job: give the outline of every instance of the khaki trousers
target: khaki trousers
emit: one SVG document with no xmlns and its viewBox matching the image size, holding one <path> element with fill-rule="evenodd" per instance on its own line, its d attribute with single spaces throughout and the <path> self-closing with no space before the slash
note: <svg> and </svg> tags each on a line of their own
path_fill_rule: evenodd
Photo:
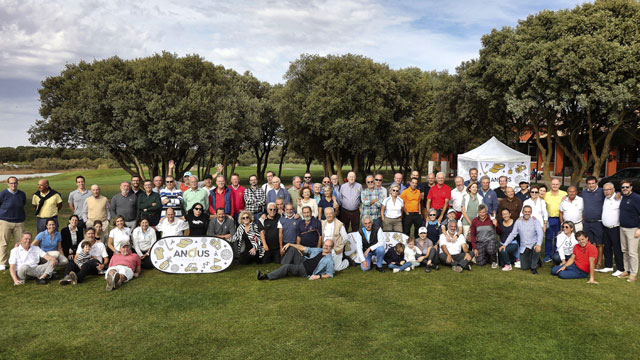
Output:
<svg viewBox="0 0 640 360">
<path fill-rule="evenodd" d="M 638 228 L 626 228 L 620 227 L 620 237 L 621 249 L 623 254 L 624 266 L 625 270 L 631 274 L 629 275 L 637 276 L 638 270 L 638 250 L 639 242 L 640 238 L 635 237 L 635 233 Z"/>
<path fill-rule="evenodd" d="M 24 223 L 14 223 L 0 220 L 0 265 L 6 265 L 8 261 L 9 253 L 10 251 L 9 246 L 11 243 L 13 249 L 13 245 L 20 242 L 22 235 L 24 231 Z M 13 242 L 10 242 L 11 237 L 13 237 Z"/>
</svg>

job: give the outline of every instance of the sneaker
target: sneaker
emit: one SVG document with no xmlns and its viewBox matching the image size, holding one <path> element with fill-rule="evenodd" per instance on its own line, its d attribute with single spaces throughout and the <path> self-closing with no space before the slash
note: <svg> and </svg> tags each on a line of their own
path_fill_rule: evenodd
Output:
<svg viewBox="0 0 640 360">
<path fill-rule="evenodd" d="M 471 265 L 469 263 L 464 269 L 468 271 L 469 271 L 473 270 L 471 269 Z"/>
<path fill-rule="evenodd" d="M 6 265 L 2 264 L 1 266 L 0 264 L 0 271 L 5 271 L 6 269 Z"/>
<path fill-rule="evenodd" d="M 115 283 L 115 275 L 117 274 L 116 270 L 112 270 L 108 273 L 106 281 L 107 283 L 105 289 L 106 291 L 110 291 L 113 290 Z"/>
<path fill-rule="evenodd" d="M 436 270 L 439 270 L 440 269 L 439 265 L 436 265 L 432 267 Z"/>
<path fill-rule="evenodd" d="M 521 268 L 521 264 L 520 261 L 516 261 L 514 264 L 514 267 L 517 268 Z"/>
<path fill-rule="evenodd" d="M 550 257 L 546 256 L 544 258 L 544 262 L 547 263 L 552 261 L 552 259 Z"/>
<path fill-rule="evenodd" d="M 400 270 L 401 269 L 395 268 L 393 269 L 393 273 L 398 273 Z"/>
<path fill-rule="evenodd" d="M 416 265 L 412 265 L 411 268 L 411 270 L 414 270 L 416 267 Z"/>
<path fill-rule="evenodd" d="M 409 267 L 403 270 L 406 272 L 412 271 L 410 270 L 413 268 Z"/>
<path fill-rule="evenodd" d="M 537 269 L 531 269 L 531 273 L 534 275 L 538 275 L 538 273 Z"/>
<path fill-rule="evenodd" d="M 36 284 L 40 285 L 44 285 L 48 284 L 49 281 L 48 278 L 40 278 L 36 279 Z"/>
<path fill-rule="evenodd" d="M 595 271 L 603 273 L 608 273 L 613 271 L 613 268 L 602 268 L 600 269 L 595 269 Z"/>
<path fill-rule="evenodd" d="M 510 271 L 512 270 L 512 266 L 510 265 L 505 265 L 502 269 L 502 271 Z"/>
<path fill-rule="evenodd" d="M 617 270 L 611 274 L 613 277 L 617 277 L 621 275 L 624 272 Z"/>
<path fill-rule="evenodd" d="M 71 278 L 68 276 L 66 276 L 66 277 L 60 280 L 59 283 L 59 284 L 63 286 L 68 285 L 70 285 L 72 282 Z"/>
<path fill-rule="evenodd" d="M 426 265 L 425 271 L 426 273 L 430 273 L 431 271 L 431 267 L 430 265 Z"/>
<path fill-rule="evenodd" d="M 117 289 L 121 287 L 124 282 L 125 278 L 125 276 L 118 273 L 118 274 L 115 275 L 115 280 L 114 289 Z"/>
<path fill-rule="evenodd" d="M 458 273 L 461 273 L 463 270 L 464 269 L 460 266 L 454 266 L 453 265 L 452 270 Z"/>
<path fill-rule="evenodd" d="M 384 273 L 385 271 L 386 270 L 382 267 L 376 267 L 376 270 L 381 273 Z"/>
<path fill-rule="evenodd" d="M 77 280 L 77 276 L 75 272 L 71 271 L 68 275 L 71 281 L 71 285 L 77 285 L 78 281 Z"/>
<path fill-rule="evenodd" d="M 492 270 L 493 269 L 497 269 L 498 268 L 498 264 L 497 262 L 493 262 L 491 265 Z"/>
<path fill-rule="evenodd" d="M 476 259 L 474 256 L 471 261 L 475 264 L 476 264 Z"/>
</svg>

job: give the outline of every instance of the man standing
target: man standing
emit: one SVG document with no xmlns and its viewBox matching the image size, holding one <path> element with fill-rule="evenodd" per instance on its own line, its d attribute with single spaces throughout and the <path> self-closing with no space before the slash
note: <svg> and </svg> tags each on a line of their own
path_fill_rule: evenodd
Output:
<svg viewBox="0 0 640 360">
<path fill-rule="evenodd" d="M 267 206 L 267 214 L 266 218 L 261 220 L 266 243 L 269 250 L 266 250 L 262 259 L 262 263 L 265 264 L 273 262 L 276 263 L 280 263 L 281 259 L 281 249 L 282 245 L 281 231 L 280 216 L 277 212 L 277 208 L 275 203 L 269 203 Z"/>
<path fill-rule="evenodd" d="M 374 183 L 374 177 L 369 174 L 366 178 L 366 182 L 367 188 L 363 190 L 361 194 L 362 212 L 362 216 L 369 216 L 373 221 L 375 225 L 381 226 L 381 214 L 380 214 L 382 203 L 384 199 L 383 195 L 381 191 L 382 187 L 378 188 L 375 188 Z"/>
<path fill-rule="evenodd" d="M 301 186 L 302 187 L 307 186 L 311 189 L 313 189 L 314 182 L 313 184 L 311 173 L 307 172 L 304 175 L 304 181 Z"/>
<path fill-rule="evenodd" d="M 213 216 L 216 218 L 210 220 L 208 227 L 207 235 L 219 237 L 227 241 L 230 241 L 231 237 L 236 233 L 236 228 L 234 220 L 230 217 L 226 215 L 223 208 L 221 208 L 216 210 L 216 212 Z"/>
<path fill-rule="evenodd" d="M 395 184 L 396 185 L 400 187 L 400 193 L 401 193 L 408 187 L 404 184 L 403 179 L 403 174 L 401 173 L 398 173 L 394 174 L 394 179 L 392 184 L 390 184 L 389 189 Z"/>
<path fill-rule="evenodd" d="M 141 177 L 137 175 L 135 175 L 131 177 L 131 190 L 130 190 L 136 197 L 144 191 L 145 190 L 141 188 Z"/>
<path fill-rule="evenodd" d="M 57 263 L 57 259 L 47 254 L 37 246 L 31 246 L 32 240 L 32 235 L 28 232 L 24 232 L 20 240 L 20 245 L 15 247 L 11 250 L 9 259 L 10 269 L 10 274 L 15 285 L 22 285 L 28 277 L 36 277 L 36 284 L 47 284 L 50 277 Z M 40 264 L 41 258 L 44 258 L 48 262 Z"/>
<path fill-rule="evenodd" d="M 594 278 L 595 265 L 597 254 L 597 250 L 595 246 L 591 244 L 586 233 L 582 231 L 578 231 L 576 234 L 576 238 L 579 243 L 574 246 L 572 256 L 565 264 L 557 265 L 551 269 L 551 274 L 556 275 L 562 279 L 577 279 L 589 277 L 588 283 L 598 284 Z"/>
<path fill-rule="evenodd" d="M 233 173 L 230 178 L 231 184 L 230 188 L 232 200 L 232 202 L 234 205 L 232 211 L 234 219 L 237 223 L 239 214 L 245 209 L 244 195 L 245 189 L 242 185 L 239 184 L 239 176 L 237 173 Z"/>
<path fill-rule="evenodd" d="M 213 189 L 214 191 L 215 187 L 213 183 L 213 176 L 210 174 L 208 174 L 204 176 L 202 189 L 206 190 L 209 194 Z M 191 182 L 189 177 L 189 181 L 187 183 L 189 186 L 188 190 L 189 189 L 191 188 Z M 186 192 L 187 190 L 183 191 Z"/>
<path fill-rule="evenodd" d="M 495 269 L 498 267 L 496 251 L 496 220 L 491 220 L 488 214 L 487 207 L 483 204 L 478 205 L 478 216 L 472 220 L 470 227 L 470 238 L 477 265 L 482 266 L 490 262 L 491 262 L 491 268 Z"/>
<path fill-rule="evenodd" d="M 203 188 L 199 188 L 198 177 L 194 176 L 190 176 L 189 182 L 190 188 L 183 193 L 183 201 L 185 209 L 191 209 L 196 203 L 200 203 L 204 209 L 209 209 L 209 198 L 210 192 Z M 213 218 L 215 214 L 210 213 L 211 218 Z"/>
<path fill-rule="evenodd" d="M 159 194 L 162 189 L 162 186 L 163 180 L 162 176 L 155 176 L 153 179 L 153 192 L 157 193 Z"/>
<path fill-rule="evenodd" d="M 456 211 L 456 219 L 460 219 L 462 215 L 462 202 L 463 198 L 466 193 L 466 187 L 464 186 L 464 182 L 463 177 L 457 176 L 454 181 L 456 187 L 451 190 L 451 199 L 449 204 L 451 208 Z"/>
<path fill-rule="evenodd" d="M 223 208 L 226 214 L 231 216 L 234 205 L 233 204 L 233 200 L 231 196 L 231 191 L 226 185 L 226 181 L 223 175 L 219 175 L 216 179 L 216 187 L 211 193 L 209 199 L 209 213 L 213 215 L 216 211 L 216 209 Z"/>
<path fill-rule="evenodd" d="M 183 191 L 176 187 L 176 182 L 173 176 L 167 176 L 165 180 L 166 186 L 159 192 L 161 199 L 162 204 L 162 208 L 161 217 L 165 217 L 167 209 L 170 208 L 174 209 L 176 217 L 183 217 L 183 211 L 182 207 L 183 203 Z"/>
<path fill-rule="evenodd" d="M 281 185 L 280 177 L 274 176 L 271 181 L 272 187 L 267 193 L 266 196 L 266 203 L 275 202 L 277 198 L 282 198 L 285 200 L 285 204 L 290 202 L 289 192 Z"/>
<path fill-rule="evenodd" d="M 84 222 L 82 219 L 83 210 L 82 208 L 84 204 L 85 200 L 91 196 L 91 192 L 85 187 L 85 178 L 82 176 L 77 176 L 75 180 L 76 181 L 77 189 L 70 192 L 68 198 L 68 203 L 69 207 L 73 214 L 78 216 L 79 220 L 78 227 L 82 233 L 85 226 Z"/>
<path fill-rule="evenodd" d="M 470 169 L 469 170 L 469 175 L 470 179 L 465 181 L 464 183 L 465 187 L 468 187 L 469 184 L 474 182 L 477 183 L 479 188 L 480 188 L 480 183 L 478 180 L 478 169 L 476 168 L 472 168 Z"/>
<path fill-rule="evenodd" d="M 500 176 L 499 179 L 499 186 L 498 188 L 494 190 L 497 196 L 499 203 L 502 199 L 506 198 L 506 190 L 508 182 L 508 180 L 506 176 Z M 499 216 L 499 211 L 498 214 Z"/>
<path fill-rule="evenodd" d="M 613 271 L 613 258 L 615 255 L 616 271 L 611 275 L 617 277 L 625 272 L 624 263 L 620 240 L 620 227 L 619 216 L 621 199 L 616 199 L 614 184 L 609 182 L 603 185 L 603 190 L 605 197 L 602 209 L 602 218 L 604 253 L 604 268 L 599 272 L 609 272 Z"/>
<path fill-rule="evenodd" d="M 35 213 L 37 221 L 36 225 L 38 234 L 46 229 L 46 223 L 48 219 L 54 219 L 56 226 L 56 231 L 58 228 L 58 212 L 61 208 L 63 202 L 60 194 L 56 191 L 50 188 L 49 181 L 45 179 L 38 180 L 38 191 L 35 192 L 32 198 L 32 204 L 35 209 Z"/>
<path fill-rule="evenodd" d="M 598 251 L 598 257 L 596 263 L 596 271 L 600 271 L 603 267 L 603 253 L 604 245 L 602 219 L 602 213 L 605 196 L 603 189 L 598 187 L 596 177 L 592 176 L 588 176 L 586 180 L 587 187 L 579 194 L 583 201 L 583 229 L 589 239 L 596 247 Z M 610 266 L 611 264 L 611 257 L 610 260 Z"/>
<path fill-rule="evenodd" d="M 308 206 L 304 206 L 302 209 L 302 215 L 303 221 L 299 221 L 297 225 L 296 232 L 297 239 L 296 242 L 298 245 L 302 245 L 306 247 L 315 247 L 322 248 L 322 225 L 319 220 L 312 216 L 312 209 Z"/>
<path fill-rule="evenodd" d="M 520 189 L 521 190 L 517 192 L 515 196 L 519 198 L 522 202 L 523 203 L 528 199 L 530 198 L 529 189 L 529 183 L 526 181 L 522 181 L 519 183 Z"/>
<path fill-rule="evenodd" d="M 483 175 L 480 180 L 480 186 L 478 192 L 483 198 L 483 202 L 487 207 L 490 218 L 495 219 L 498 207 L 498 202 L 496 193 L 490 187 L 490 179 L 487 175 Z"/>
<path fill-rule="evenodd" d="M 444 183 L 445 179 L 443 171 L 436 174 L 436 182 L 435 186 L 431 187 L 427 199 L 427 208 L 429 209 L 434 208 L 437 212 L 438 222 L 442 222 L 442 220 L 448 208 L 451 197 L 451 188 Z"/>
<path fill-rule="evenodd" d="M 565 221 L 572 221 L 574 224 L 576 233 L 583 230 L 582 222 L 584 206 L 583 199 L 577 195 L 577 189 L 575 186 L 571 186 L 567 189 L 568 197 L 561 201 L 559 212 L 559 219 L 561 224 Z"/>
<path fill-rule="evenodd" d="M 120 184 L 120 192 L 112 197 L 110 206 L 112 219 L 122 215 L 125 221 L 125 226 L 133 230 L 136 226 L 137 208 L 137 197 L 134 193 L 130 191 L 130 187 L 129 182 L 125 181 Z"/>
<path fill-rule="evenodd" d="M 511 216 L 512 219 L 516 220 L 519 218 L 523 205 L 522 201 L 517 197 L 515 195 L 514 189 L 508 186 L 505 190 L 506 197 L 501 200 L 499 204 L 496 217 L 498 221 L 502 221 L 502 209 L 508 209 L 512 215 Z"/>
<path fill-rule="evenodd" d="M 356 175 L 354 171 L 348 173 L 347 178 L 348 182 L 344 184 L 340 187 L 340 194 L 339 203 L 341 204 L 340 211 L 340 218 L 347 230 L 351 227 L 351 231 L 356 231 L 360 225 L 360 209 L 362 188 L 361 184 L 355 182 L 356 178 Z"/>
<path fill-rule="evenodd" d="M 555 240 L 557 235 L 560 231 L 560 205 L 563 198 L 567 196 L 566 192 L 560 189 L 560 180 L 556 179 L 552 179 L 551 184 L 551 190 L 545 194 L 544 199 L 547 206 L 547 211 L 549 216 L 548 221 L 548 226 L 546 231 L 545 252 L 544 262 L 551 262 L 551 256 L 556 252 Z"/>
<path fill-rule="evenodd" d="M 88 227 L 93 227 L 94 221 L 99 219 L 103 224 L 103 230 L 107 235 L 109 232 L 109 221 L 111 217 L 110 205 L 108 199 L 100 194 L 100 188 L 97 184 L 93 184 L 91 187 L 92 196 L 86 199 L 83 208 L 82 217 Z"/>
<path fill-rule="evenodd" d="M 382 186 L 383 180 L 383 175 L 379 173 L 377 173 L 376 175 L 375 173 L 374 181 L 375 189 L 381 191 L 383 201 L 388 195 L 388 193 L 386 188 Z"/>
<path fill-rule="evenodd" d="M 273 177 L 275 176 L 275 172 L 271 171 L 267 171 L 266 175 L 267 181 L 266 183 L 261 186 L 261 188 L 265 194 L 265 197 L 269 190 L 270 190 L 273 188 L 271 182 Z M 265 200 L 266 202 L 266 197 Z"/>
<path fill-rule="evenodd" d="M 436 182 L 435 174 L 431 173 L 428 173 L 426 179 L 427 177 L 427 182 L 422 184 L 423 195 L 422 202 L 423 214 L 423 218 L 428 219 L 428 215 L 429 209 L 427 206 L 428 196 L 431 187 L 435 186 Z"/>
<path fill-rule="evenodd" d="M 288 244 L 284 246 L 285 254 L 282 260 L 282 266 L 278 269 L 268 274 L 262 274 L 258 269 L 257 274 L 257 280 L 274 280 L 289 276 L 308 277 L 309 280 L 327 279 L 333 277 L 334 271 L 334 266 L 332 256 L 333 242 L 330 240 L 324 243 L 323 248 L 311 248 L 295 244 Z"/>
<path fill-rule="evenodd" d="M 0 271 L 6 270 L 6 266 L 9 254 L 9 245 L 11 237 L 13 237 L 12 245 L 20 242 L 24 228 L 24 223 L 26 216 L 24 209 L 26 202 L 26 196 L 24 192 L 18 189 L 18 179 L 14 176 L 8 177 L 8 188 L 0 192 Z"/>
<path fill-rule="evenodd" d="M 137 204 L 138 214 L 137 219 L 138 221 L 145 217 L 149 220 L 149 225 L 155 228 L 158 224 L 160 220 L 160 215 L 162 208 L 161 199 L 159 194 L 153 191 L 153 184 L 151 180 L 145 180 L 143 187 L 145 191 L 137 197 Z"/>
<path fill-rule="evenodd" d="M 618 277 L 627 279 L 628 283 L 637 281 L 638 263 L 638 247 L 640 236 L 640 195 L 633 192 L 632 184 L 630 180 L 625 179 L 621 183 L 622 198 L 620 206 L 620 232 L 621 248 L 624 259 L 624 267 L 625 271 Z"/>
<path fill-rule="evenodd" d="M 523 208 L 523 216 L 516 221 L 512 231 L 498 251 L 506 251 L 506 247 L 519 235 L 520 239 L 520 258 L 522 270 L 530 270 L 534 275 L 538 274 L 537 269 L 540 255 L 543 236 L 542 227 L 539 222 L 531 217 L 532 212 L 532 208 L 528 205 Z"/>
<path fill-rule="evenodd" d="M 341 187 L 339 180 L 340 180 L 336 174 L 332 175 L 331 174 L 330 181 L 331 179 L 331 184 L 333 188 L 333 195 L 337 198 L 335 199 L 339 199 L 340 185 Z M 386 194 L 386 190 L 385 188 L 385 192 Z"/>
<path fill-rule="evenodd" d="M 409 187 L 404 190 L 401 195 L 401 199 L 404 201 L 403 231 L 408 237 L 410 234 L 412 224 L 414 228 L 414 238 L 418 238 L 418 229 L 422 226 L 423 220 L 421 213 L 421 194 L 419 189 L 417 188 L 418 184 L 418 178 L 412 178 Z"/>
<path fill-rule="evenodd" d="M 289 195 L 291 203 L 293 204 L 297 204 L 297 201 L 299 197 L 299 193 L 301 188 L 302 179 L 298 176 L 294 176 L 292 180 L 292 185 L 288 190 Z"/>
<path fill-rule="evenodd" d="M 245 209 L 253 214 L 255 221 L 258 221 L 263 211 L 265 205 L 265 201 L 266 197 L 263 190 L 257 186 L 258 180 L 256 175 L 250 175 L 249 180 L 250 186 L 244 190 L 243 199 L 245 205 Z"/>
</svg>

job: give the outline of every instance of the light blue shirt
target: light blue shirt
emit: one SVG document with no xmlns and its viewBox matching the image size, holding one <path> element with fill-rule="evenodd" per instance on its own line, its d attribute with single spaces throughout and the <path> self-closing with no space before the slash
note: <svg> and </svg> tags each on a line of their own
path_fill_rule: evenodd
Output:
<svg viewBox="0 0 640 360">
<path fill-rule="evenodd" d="M 327 254 L 321 259 L 317 266 L 312 275 L 318 275 L 322 276 L 323 274 L 327 274 L 331 277 L 335 276 L 334 275 L 334 264 L 332 254 Z M 306 247 L 304 253 L 307 259 L 312 258 L 322 253 L 323 248 L 312 248 Z"/>
<path fill-rule="evenodd" d="M 35 240 L 38 240 L 38 245 L 42 250 L 46 252 L 51 251 L 58 251 L 58 244 L 62 241 L 60 232 L 54 232 L 53 239 L 47 230 L 45 231 L 41 232 L 36 236 Z"/>
<path fill-rule="evenodd" d="M 542 225 L 540 223 L 537 219 L 530 218 L 529 220 L 524 220 L 524 218 L 519 218 L 515 223 L 512 231 L 504 242 L 504 246 L 507 246 L 518 235 L 520 235 L 520 253 L 523 253 L 527 248 L 531 249 L 535 245 L 541 246 L 543 239 Z"/>
</svg>

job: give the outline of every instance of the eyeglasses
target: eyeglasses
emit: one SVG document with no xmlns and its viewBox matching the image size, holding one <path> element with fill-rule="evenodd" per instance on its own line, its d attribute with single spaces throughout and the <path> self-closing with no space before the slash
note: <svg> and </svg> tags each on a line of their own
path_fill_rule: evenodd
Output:
<svg viewBox="0 0 640 360">
<path fill-rule="evenodd" d="M 571 229 L 571 227 L 567 225 L 563 226 L 564 229 Z"/>
<path fill-rule="evenodd" d="M 17 182 L 10 182 L 7 184 L 12 185 L 16 185 L 19 183 Z"/>
<path fill-rule="evenodd" d="M 369 184 L 373 183 L 373 181 L 366 181 L 367 184 Z"/>
<path fill-rule="evenodd" d="M 244 216 L 240 219 L 245 220 L 246 220 L 251 218 L 248 216 Z"/>
<path fill-rule="evenodd" d="M 611 188 L 605 188 L 602 190 L 607 191 L 611 191 L 615 189 Z"/>
<path fill-rule="evenodd" d="M 166 181 L 166 183 L 172 183 L 175 181 L 171 180 L 173 181 Z"/>
<path fill-rule="evenodd" d="M 539 192 L 537 191 L 530 191 L 531 194 L 536 194 Z"/>
<path fill-rule="evenodd" d="M 375 179 L 375 181 L 376 181 L 380 182 L 384 180 L 382 179 Z"/>
<path fill-rule="evenodd" d="M 394 193 L 399 191 L 397 190 L 391 190 L 391 192 L 395 192 Z"/>
<path fill-rule="evenodd" d="M 435 214 L 429 214 L 429 217 L 434 217 L 437 215 Z"/>
<path fill-rule="evenodd" d="M 621 189 L 628 189 L 631 187 L 629 186 L 621 186 Z"/>
</svg>

